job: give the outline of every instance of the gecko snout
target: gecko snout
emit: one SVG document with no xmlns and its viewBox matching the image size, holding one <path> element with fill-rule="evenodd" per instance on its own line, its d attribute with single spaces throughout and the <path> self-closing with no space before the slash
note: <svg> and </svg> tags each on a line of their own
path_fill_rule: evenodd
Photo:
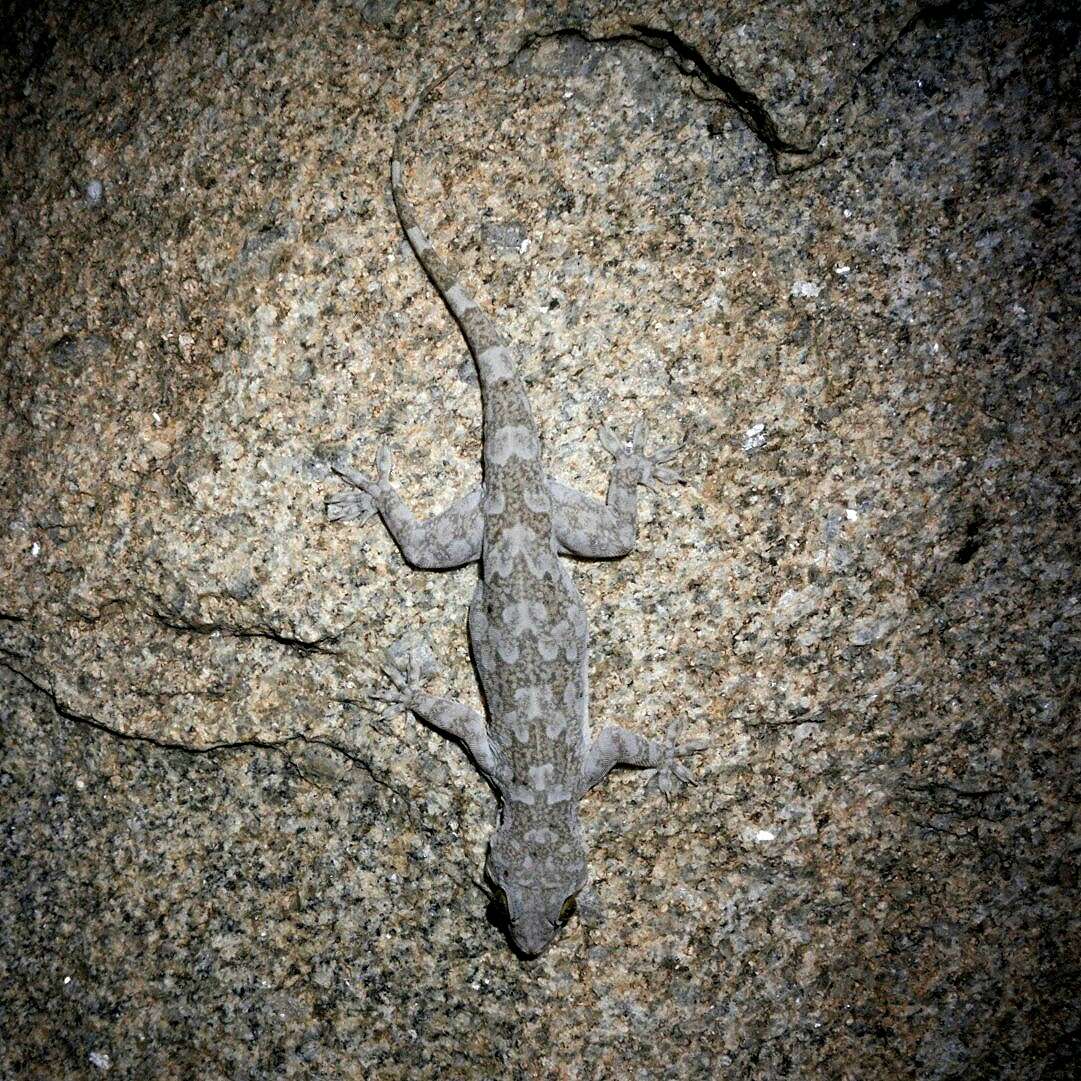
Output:
<svg viewBox="0 0 1081 1081">
<path fill-rule="evenodd" d="M 542 916 L 527 916 L 512 924 L 510 930 L 516 946 L 524 954 L 529 957 L 537 957 L 549 947 L 555 938 L 557 927 Z"/>
<path fill-rule="evenodd" d="M 527 912 L 511 922 L 510 931 L 516 945 L 521 952 L 530 957 L 536 957 L 549 947 L 577 909 L 575 896 L 569 896 L 555 912 Z"/>
</svg>

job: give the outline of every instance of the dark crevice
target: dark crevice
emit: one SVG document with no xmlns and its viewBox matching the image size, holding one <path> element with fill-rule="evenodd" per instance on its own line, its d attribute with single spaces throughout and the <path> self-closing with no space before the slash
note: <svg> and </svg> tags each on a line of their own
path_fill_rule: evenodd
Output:
<svg viewBox="0 0 1081 1081">
<path fill-rule="evenodd" d="M 774 152 L 805 153 L 809 151 L 781 138 L 768 112 L 756 96 L 741 86 L 733 77 L 711 65 L 698 48 L 672 31 L 634 23 L 629 31 L 610 35 L 593 35 L 579 27 L 567 27 L 530 35 L 522 43 L 508 64 L 543 41 L 564 38 L 572 38 L 598 45 L 636 44 L 660 53 L 668 54 L 682 74 L 697 78 L 720 92 L 721 97 L 734 108 L 758 137 Z"/>
<path fill-rule="evenodd" d="M 635 24 L 631 27 L 642 43 L 658 51 L 670 49 L 677 59 L 677 66 L 683 74 L 698 76 L 711 86 L 720 91 L 749 127 L 773 152 L 808 153 L 808 149 L 789 142 L 781 137 L 768 111 L 755 95 L 745 89 L 731 76 L 710 64 L 697 47 L 685 41 L 672 31 L 659 29 L 642 24 Z"/>
<path fill-rule="evenodd" d="M 246 639 L 258 638 L 273 642 L 302 655 L 319 654 L 337 656 L 337 651 L 328 647 L 327 643 L 336 643 L 341 635 L 326 635 L 315 639 L 307 640 L 267 627 L 245 627 L 187 620 L 155 610 L 151 615 L 158 624 L 176 632 L 204 636 L 216 635 Z"/>
<path fill-rule="evenodd" d="M 581 27 L 573 26 L 528 35 L 507 64 L 509 65 L 541 41 L 562 38 L 573 38 L 597 45 L 638 44 L 667 55 L 682 74 L 699 80 L 719 94 L 714 100 L 726 101 L 777 159 L 782 155 L 793 155 L 797 160 L 784 162 L 783 171 L 792 172 L 815 164 L 818 158 L 814 153 L 821 130 L 811 146 L 796 144 L 782 137 L 766 104 L 733 76 L 710 62 L 698 47 L 670 29 L 654 27 L 643 23 L 632 23 L 627 31 L 608 35 L 593 35 Z M 988 0 L 949 0 L 943 3 L 933 3 L 920 7 L 913 15 L 853 77 L 853 88 L 893 52 L 900 41 L 915 29 L 939 27 L 955 22 L 980 17 L 988 5 Z"/>
<path fill-rule="evenodd" d="M 403 800 L 407 806 L 411 806 L 409 795 L 383 778 L 354 749 L 327 738 L 296 734 L 277 740 L 246 739 L 213 743 L 202 746 L 192 746 L 178 741 L 166 740 L 116 729 L 91 716 L 78 713 L 66 706 L 52 690 L 5 660 L 0 660 L 0 665 L 48 700 L 59 717 L 124 742 L 151 746 L 160 750 L 203 756 L 238 750 L 264 750 L 282 754 L 290 767 L 311 784 L 309 774 L 293 760 L 288 750 L 295 745 L 320 746 L 339 753 L 365 772 L 373 782 Z"/>
<path fill-rule="evenodd" d="M 953 558 L 955 564 L 964 565 L 970 562 L 982 546 L 982 540 L 980 536 L 983 526 L 982 514 L 977 509 L 968 523 L 965 530 L 965 540 Z"/>
<path fill-rule="evenodd" d="M 946 782 L 926 781 L 926 782 L 906 784 L 902 786 L 909 791 L 931 795 L 942 792 L 950 793 L 959 797 L 978 799 L 1004 794 L 1005 789 L 1001 787 L 965 788 Z"/>
</svg>

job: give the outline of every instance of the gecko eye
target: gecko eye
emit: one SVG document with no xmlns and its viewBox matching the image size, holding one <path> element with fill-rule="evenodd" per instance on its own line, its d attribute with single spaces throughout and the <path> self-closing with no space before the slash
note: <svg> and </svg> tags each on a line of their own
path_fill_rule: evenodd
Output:
<svg viewBox="0 0 1081 1081">
<path fill-rule="evenodd" d="M 567 923 L 577 910 L 577 902 L 576 898 L 572 896 L 565 901 L 561 909 L 558 920 L 559 926 Z"/>
</svg>

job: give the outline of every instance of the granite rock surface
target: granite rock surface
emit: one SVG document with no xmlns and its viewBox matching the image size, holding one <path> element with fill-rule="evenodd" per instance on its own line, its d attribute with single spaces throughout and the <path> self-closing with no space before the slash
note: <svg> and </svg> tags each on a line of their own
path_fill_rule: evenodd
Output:
<svg viewBox="0 0 1081 1081">
<path fill-rule="evenodd" d="M 377 2 L 12 5 L 3 60 L 0 264 L 3 558 L 0 569 L 0 1078 L 1057 1078 L 1078 1055 L 1078 350 L 1078 21 L 1067 5 L 733 4 L 722 9 L 622 4 L 429 5 Z M 495 805 L 458 750 L 404 717 L 375 725 L 358 707 L 385 647 L 409 634 L 429 644 L 442 669 L 432 685 L 476 703 L 463 623 L 475 573 L 410 571 L 381 528 L 327 522 L 334 461 L 369 467 L 381 442 L 394 449 L 398 484 L 422 514 L 479 480 L 480 402 L 465 346 L 403 242 L 388 195 L 389 139 L 426 73 L 473 60 L 418 117 L 407 181 L 434 240 L 517 343 L 549 460 L 560 477 L 600 494 L 608 465 L 596 429 L 648 417 L 659 443 L 685 437 L 682 489 L 644 501 L 637 550 L 622 561 L 572 566 L 590 616 L 592 716 L 660 736 L 674 714 L 715 743 L 698 768 L 702 783 L 667 806 L 624 772 L 587 797 L 583 813 L 605 920 L 572 926 L 546 956 L 523 964 L 488 919 L 478 880 Z"/>
</svg>

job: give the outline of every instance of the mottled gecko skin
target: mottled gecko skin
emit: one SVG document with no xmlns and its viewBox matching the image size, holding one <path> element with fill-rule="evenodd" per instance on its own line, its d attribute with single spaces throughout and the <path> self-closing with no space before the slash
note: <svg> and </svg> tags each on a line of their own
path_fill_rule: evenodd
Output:
<svg viewBox="0 0 1081 1081">
<path fill-rule="evenodd" d="M 513 351 L 494 324 L 453 277 L 422 231 L 403 188 L 402 136 L 429 89 L 413 105 L 399 129 L 392 158 L 391 187 L 400 222 L 417 257 L 460 326 L 477 365 L 483 404 L 483 483 L 429 521 L 417 522 L 390 482 L 390 454 L 379 450 L 375 478 L 335 467 L 355 489 L 330 497 L 330 518 L 367 520 L 377 510 L 408 563 L 419 568 L 449 568 L 480 560 L 481 576 L 469 610 L 469 633 L 489 719 L 454 700 L 426 695 L 417 659 L 384 668 L 392 686 L 374 696 L 395 710 L 403 708 L 465 745 L 500 797 L 501 819 L 489 845 L 486 872 L 504 904 L 513 942 L 524 955 L 537 956 L 552 942 L 589 878 L 578 812 L 579 799 L 618 765 L 654 768 L 658 785 L 667 795 L 691 778 L 678 757 L 704 749 L 701 741 L 679 743 L 675 725 L 665 744 L 610 725 L 592 737 L 588 717 L 588 629 L 582 600 L 560 557 L 613 558 L 629 553 L 635 540 L 637 487 L 679 479 L 663 463 L 675 456 L 675 447 L 644 456 L 645 425 L 640 422 L 628 446 L 602 428 L 602 443 L 615 456 L 606 503 L 550 479 L 542 463 L 540 442 Z"/>
</svg>

